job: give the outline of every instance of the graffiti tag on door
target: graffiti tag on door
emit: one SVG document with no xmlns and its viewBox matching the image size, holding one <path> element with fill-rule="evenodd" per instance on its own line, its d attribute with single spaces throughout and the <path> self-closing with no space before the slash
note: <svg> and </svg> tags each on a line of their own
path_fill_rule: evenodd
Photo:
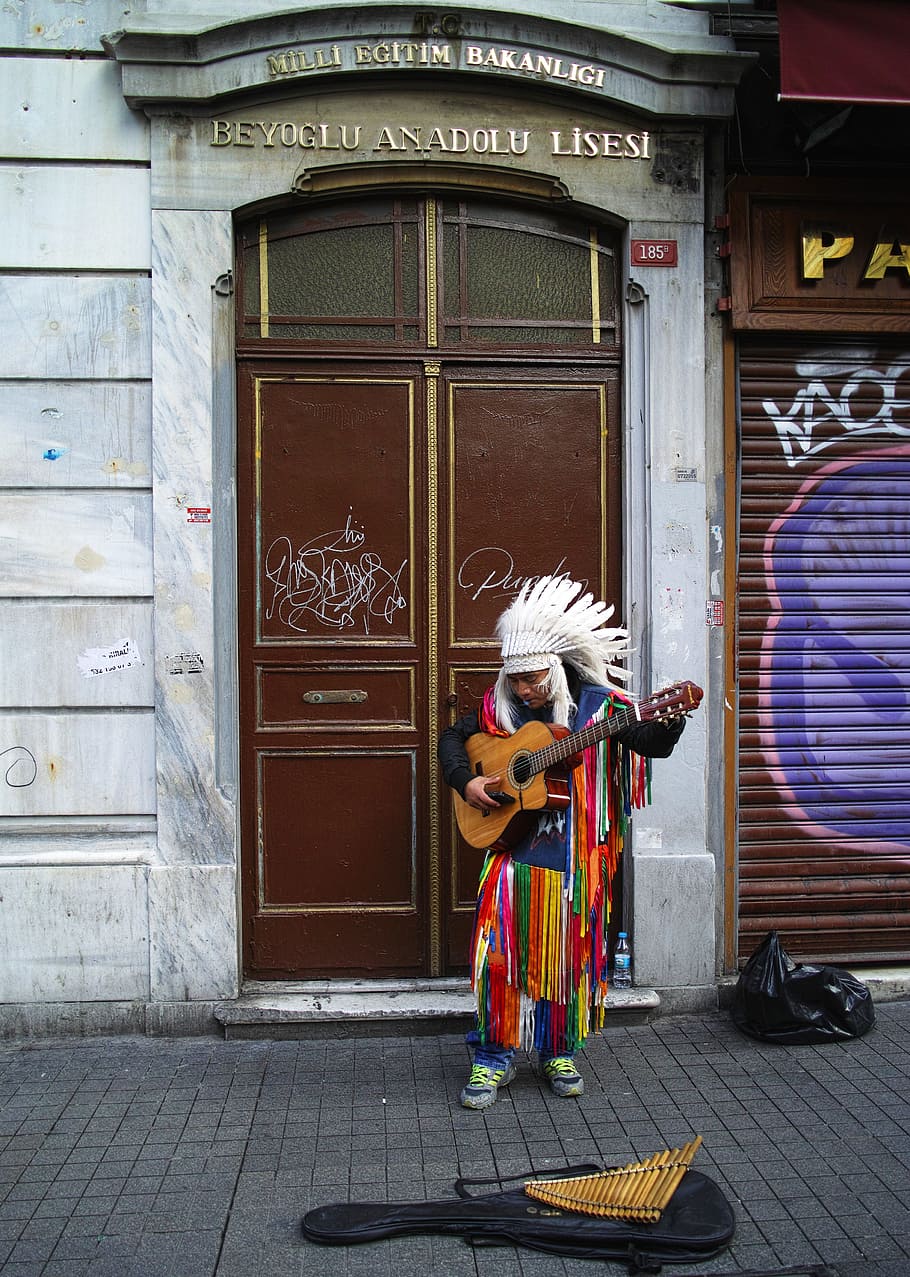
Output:
<svg viewBox="0 0 910 1277">
<path fill-rule="evenodd" d="M 380 555 L 368 548 L 365 532 L 349 513 L 343 527 L 318 534 L 296 548 L 288 535 L 275 538 L 265 553 L 263 567 L 270 594 L 265 611 L 266 620 L 278 619 L 291 630 L 306 633 L 315 625 L 344 630 L 360 627 L 366 635 L 375 621 L 391 624 L 394 614 L 408 605 L 400 584 L 408 559 L 393 568 L 385 567 Z"/>
</svg>

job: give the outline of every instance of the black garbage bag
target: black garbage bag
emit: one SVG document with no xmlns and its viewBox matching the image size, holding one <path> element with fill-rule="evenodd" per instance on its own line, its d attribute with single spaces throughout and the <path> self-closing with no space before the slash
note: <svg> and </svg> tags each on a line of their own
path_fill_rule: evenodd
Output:
<svg viewBox="0 0 910 1277">
<path fill-rule="evenodd" d="M 873 1002 L 869 988 L 843 968 L 827 965 L 795 964 L 783 948 L 776 931 L 770 931 L 748 961 L 738 980 L 731 1015 L 738 1028 L 752 1037 L 783 1044 L 821 1043 L 862 1036 L 873 1026 L 875 1019 Z"/>
</svg>

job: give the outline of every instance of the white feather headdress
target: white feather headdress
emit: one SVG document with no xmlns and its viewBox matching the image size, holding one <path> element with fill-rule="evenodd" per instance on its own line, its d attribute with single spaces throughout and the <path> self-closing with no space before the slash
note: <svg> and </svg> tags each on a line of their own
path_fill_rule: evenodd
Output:
<svg viewBox="0 0 910 1277">
<path fill-rule="evenodd" d="M 625 681 L 631 674 L 614 663 L 628 655 L 628 632 L 622 628 L 606 626 L 615 609 L 583 592 L 583 585 L 564 576 L 547 576 L 525 586 L 497 622 L 496 631 L 501 643 L 502 667 L 496 689 L 497 717 L 504 730 L 515 730 L 514 701 L 509 694 L 508 675 L 548 669 L 550 673 L 546 686 L 553 708 L 555 721 L 567 724 L 572 705 L 562 663 L 572 664 L 584 681 L 603 685 L 611 677 Z"/>
</svg>

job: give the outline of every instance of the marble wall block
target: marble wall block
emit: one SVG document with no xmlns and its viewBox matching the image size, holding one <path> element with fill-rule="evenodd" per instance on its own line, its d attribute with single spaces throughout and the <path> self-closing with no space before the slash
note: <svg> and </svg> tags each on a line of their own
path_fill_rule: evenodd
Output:
<svg viewBox="0 0 910 1277">
<path fill-rule="evenodd" d="M 30 161 L 36 159 L 91 159 L 149 161 L 149 127 L 146 115 L 127 107 L 122 97 L 118 69 L 113 62 L 67 58 L 6 57 L 0 75 L 0 158 Z"/>
<path fill-rule="evenodd" d="M 647 653 L 646 685 L 640 687 L 641 696 L 685 679 L 706 687 L 708 648 L 704 608 L 707 595 L 705 444 L 707 425 L 704 377 L 705 344 L 702 227 L 651 219 L 631 226 L 633 237 L 677 240 L 680 266 L 672 269 L 633 267 L 631 273 L 639 300 L 631 307 L 626 394 L 629 423 L 625 437 L 627 526 L 643 533 L 627 538 L 627 592 L 633 646 Z M 654 760 L 653 802 L 635 817 L 638 828 L 649 827 L 667 855 L 703 853 L 706 845 L 706 708 L 694 712 L 670 760 Z"/>
<path fill-rule="evenodd" d="M 38 867 L 28 871 L 0 869 L 0 1003 L 96 1001 L 149 998 L 146 869 L 142 866 L 103 867 Z"/>
<path fill-rule="evenodd" d="M 150 710 L 114 712 L 94 711 L 41 713 L 0 712 L 0 816 L 90 815 L 97 816 L 153 813 L 155 809 L 154 765 L 154 717 Z"/>
<path fill-rule="evenodd" d="M 0 492 L 0 594 L 19 597 L 60 596 L 140 596 L 152 593 L 151 532 L 151 497 L 147 492 L 55 492 L 51 494 Z"/>
<path fill-rule="evenodd" d="M 713 985 L 715 977 L 715 913 L 717 868 L 712 854 L 665 855 L 639 850 L 637 832 L 634 838 L 634 977 L 636 984 L 647 987 L 697 986 Z"/>
<path fill-rule="evenodd" d="M 0 239 L 0 269 L 60 269 L 148 270 L 150 254 L 148 211 L 149 203 L 149 172 L 137 167 L 0 164 L 0 205 L 4 210 L 4 233 Z"/>
<path fill-rule="evenodd" d="M 552 17 L 574 17 L 575 21 L 593 24 L 598 15 L 623 30 L 629 29 L 652 34 L 670 30 L 694 32 L 705 29 L 704 16 L 686 12 L 681 13 L 671 6 L 667 15 L 655 11 L 652 0 L 574 0 L 561 2 L 550 0 L 508 0 L 496 6 L 507 12 L 538 13 Z M 187 15 L 182 28 L 191 30 L 214 24 L 209 12 L 198 13 L 198 9 L 210 10 L 211 6 L 198 6 L 191 0 L 146 0 L 146 24 L 154 21 L 160 13 L 162 22 L 168 20 L 174 25 L 177 13 L 183 12 Z M 222 0 L 218 13 L 224 22 L 274 13 L 276 9 L 275 0 Z"/>
<path fill-rule="evenodd" d="M 53 487 L 58 488 L 149 488 L 151 484 L 151 388 L 148 382 L 38 381 L 8 381 L 0 382 L 0 470 L 8 487 L 29 488 Z"/>
<path fill-rule="evenodd" d="M 46 53 L 80 50 L 101 51 L 101 35 L 123 26 L 125 5 L 119 0 L 93 0 L 89 5 L 83 0 L 17 0 L 0 6 L 0 47 L 24 49 Z M 146 6 L 146 0 L 128 6 L 135 15 L 142 15 Z"/>
<path fill-rule="evenodd" d="M 150 984 L 152 1001 L 171 1002 L 233 998 L 239 993 L 236 875 L 232 866 L 182 866 L 152 867 L 149 874 Z"/>
<path fill-rule="evenodd" d="M 3 817 L 0 821 L 0 867 L 7 869 L 17 868 L 29 872 L 36 867 L 52 867 L 147 865 L 157 862 L 154 816 L 92 816 Z M 7 771 L 0 765 L 0 778 L 5 777 Z"/>
<path fill-rule="evenodd" d="M 89 600 L 70 602 L 59 600 L 8 599 L 0 601 L 0 707 L 152 707 L 154 703 L 154 665 L 152 601 Z M 126 641 L 130 650 L 125 656 L 118 655 Z"/>
<path fill-rule="evenodd" d="M 146 277 L 111 275 L 93 277 L 50 275 L 0 275 L 0 378 L 36 380 L 45 378 L 146 379 L 150 376 L 150 280 Z"/>
</svg>

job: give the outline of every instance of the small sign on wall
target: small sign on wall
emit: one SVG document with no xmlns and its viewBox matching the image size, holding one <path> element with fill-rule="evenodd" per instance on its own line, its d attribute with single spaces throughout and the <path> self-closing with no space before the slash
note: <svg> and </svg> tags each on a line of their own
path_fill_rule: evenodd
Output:
<svg viewBox="0 0 910 1277">
<path fill-rule="evenodd" d="M 709 627 L 723 627 L 725 619 L 725 604 L 723 599 L 709 599 L 706 603 L 706 625 Z"/>
<path fill-rule="evenodd" d="M 636 266 L 649 266 L 676 267 L 678 263 L 678 251 L 677 240 L 664 240 L 636 239 L 631 241 L 631 265 Z"/>
<path fill-rule="evenodd" d="M 76 659 L 82 677 L 89 678 L 110 674 L 129 669 L 142 663 L 141 657 L 131 639 L 127 638 L 108 648 L 86 648 Z"/>
</svg>

